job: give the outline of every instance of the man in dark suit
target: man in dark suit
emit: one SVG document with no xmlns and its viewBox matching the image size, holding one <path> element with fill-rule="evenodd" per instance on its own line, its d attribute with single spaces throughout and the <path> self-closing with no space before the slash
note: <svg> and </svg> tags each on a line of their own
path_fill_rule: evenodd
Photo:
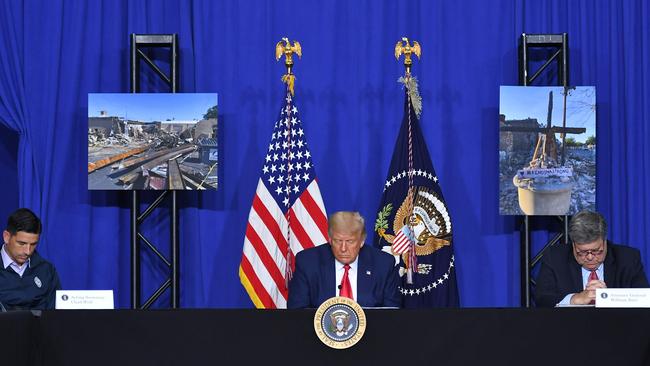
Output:
<svg viewBox="0 0 650 366">
<path fill-rule="evenodd" d="M 600 288 L 636 288 L 649 287 L 638 249 L 613 244 L 606 240 L 607 234 L 607 226 L 605 220 L 599 213 L 588 211 L 582 211 L 573 216 L 568 230 L 572 245 L 555 245 L 543 256 L 535 293 L 536 305 L 540 307 L 552 307 L 558 305 L 584 305 L 593 304 L 595 300 L 595 289 Z"/>
<path fill-rule="evenodd" d="M 329 217 L 329 243 L 302 251 L 296 257 L 296 268 L 289 286 L 288 308 L 312 308 L 317 307 L 329 298 L 336 296 L 343 296 L 351 298 L 364 307 L 399 307 L 401 303 L 401 296 L 398 290 L 399 280 L 398 269 L 392 256 L 370 246 L 363 246 L 366 236 L 364 220 L 358 212 L 336 212 Z"/>
</svg>

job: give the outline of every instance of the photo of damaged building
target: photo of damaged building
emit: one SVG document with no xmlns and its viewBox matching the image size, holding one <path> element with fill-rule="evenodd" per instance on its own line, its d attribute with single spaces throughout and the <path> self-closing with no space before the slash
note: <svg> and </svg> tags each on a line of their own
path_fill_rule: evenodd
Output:
<svg viewBox="0 0 650 366">
<path fill-rule="evenodd" d="M 595 211 L 596 201 L 596 98 L 595 87 L 545 87 L 501 86 L 500 91 L 499 139 L 499 214 L 504 215 L 570 215 L 585 209 Z"/>
<path fill-rule="evenodd" d="M 218 168 L 217 120 L 216 105 L 201 112 L 203 119 L 177 120 L 173 115 L 162 121 L 146 121 L 118 116 L 109 110 L 101 110 L 98 115 L 88 117 L 88 189 L 93 190 L 195 190 L 218 189 Z"/>
</svg>

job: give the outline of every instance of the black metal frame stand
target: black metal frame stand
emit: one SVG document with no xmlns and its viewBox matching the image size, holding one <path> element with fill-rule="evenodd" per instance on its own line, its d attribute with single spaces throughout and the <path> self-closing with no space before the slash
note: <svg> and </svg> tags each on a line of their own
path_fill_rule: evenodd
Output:
<svg viewBox="0 0 650 366">
<path fill-rule="evenodd" d="M 180 307 L 180 283 L 179 278 L 180 270 L 179 251 L 177 191 L 164 191 L 148 206 L 144 212 L 140 213 L 140 192 L 135 189 L 132 193 L 131 212 L 131 308 L 136 309 L 147 309 L 154 303 L 167 288 L 171 288 L 171 294 L 170 307 L 175 309 Z M 132 93 L 140 92 L 140 64 L 143 60 L 170 88 L 172 93 L 177 92 L 178 80 L 178 43 L 176 34 L 155 35 L 149 34 L 132 34 L 130 40 L 131 46 L 130 59 L 131 71 L 130 84 Z M 168 195 L 170 199 L 169 215 L 170 219 L 170 233 L 171 261 L 167 259 L 143 234 L 140 230 L 140 226 L 146 219 L 164 200 Z M 147 300 L 143 302 L 141 296 L 141 266 L 140 259 L 143 242 L 170 270 L 170 275 Z M 159 68 L 145 51 L 153 48 L 169 50 L 170 75 L 168 75 Z"/>
<path fill-rule="evenodd" d="M 530 86 L 544 71 L 548 71 L 554 63 L 557 67 L 557 78 L 558 86 L 569 87 L 568 38 L 567 33 L 559 34 L 521 34 L 519 48 L 519 85 Z M 520 251 L 521 285 L 521 306 L 527 308 L 531 307 L 531 287 L 535 286 L 535 282 L 531 277 L 531 271 L 548 249 L 563 239 L 565 244 L 569 243 L 568 230 L 569 216 L 555 216 L 563 225 L 563 231 L 555 235 L 540 251 L 531 261 L 531 216 L 526 215 L 522 217 Z M 530 51 L 541 50 L 551 53 L 549 57 L 545 57 L 546 61 L 540 68 L 531 75 L 529 70 L 531 55 Z"/>
</svg>

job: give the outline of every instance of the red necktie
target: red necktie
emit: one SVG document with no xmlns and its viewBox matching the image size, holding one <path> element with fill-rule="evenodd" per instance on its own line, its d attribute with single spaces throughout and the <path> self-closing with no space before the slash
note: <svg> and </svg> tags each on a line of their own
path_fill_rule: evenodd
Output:
<svg viewBox="0 0 650 366">
<path fill-rule="evenodd" d="M 345 264 L 344 267 L 345 272 L 344 272 L 340 287 L 340 291 L 339 296 L 346 297 L 354 300 L 351 286 L 348 275 L 350 267 L 348 264 Z"/>
<path fill-rule="evenodd" d="M 597 280 L 599 279 L 597 274 L 595 270 L 592 270 L 590 274 L 588 279 L 588 283 L 592 281 L 593 280 Z M 590 303 L 591 304 L 595 304 L 595 300 L 591 300 Z"/>
</svg>

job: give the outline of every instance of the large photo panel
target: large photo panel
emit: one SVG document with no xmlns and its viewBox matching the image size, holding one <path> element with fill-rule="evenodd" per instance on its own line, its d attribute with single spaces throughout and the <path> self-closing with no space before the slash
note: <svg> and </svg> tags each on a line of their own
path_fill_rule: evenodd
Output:
<svg viewBox="0 0 650 366">
<path fill-rule="evenodd" d="M 88 97 L 88 190 L 195 190 L 218 189 L 218 146 L 217 141 L 218 113 L 218 98 L 216 93 L 176 93 L 172 94 L 158 93 L 144 94 L 124 93 L 90 93 Z"/>
<path fill-rule="evenodd" d="M 595 87 L 588 86 L 570 87 L 548 87 L 500 86 L 499 142 L 499 211 L 501 215 L 571 215 L 583 209 L 595 210 L 596 188 L 596 100 Z"/>
</svg>

